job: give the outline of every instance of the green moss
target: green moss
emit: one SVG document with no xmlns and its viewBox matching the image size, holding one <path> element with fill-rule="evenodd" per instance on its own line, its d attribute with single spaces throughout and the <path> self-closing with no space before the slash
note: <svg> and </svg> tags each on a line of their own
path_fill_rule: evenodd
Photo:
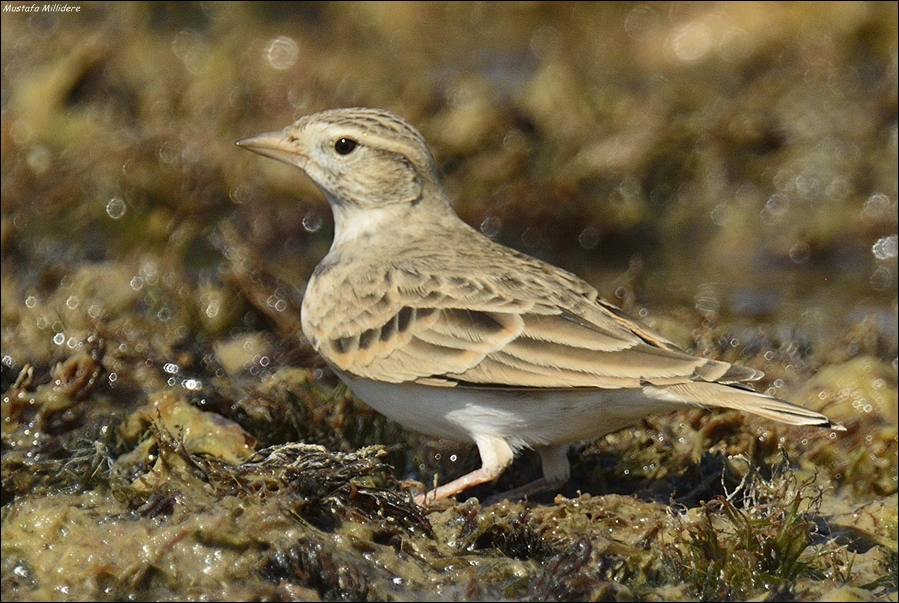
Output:
<svg viewBox="0 0 899 603">
<path fill-rule="evenodd" d="M 793 593 L 799 579 L 814 577 L 819 555 L 811 545 L 818 532 L 816 520 L 820 510 L 822 492 L 811 477 L 801 482 L 788 467 L 785 456 L 770 479 L 764 479 L 755 471 L 751 472 L 737 490 L 702 505 L 699 509 L 678 518 L 682 542 L 673 545 L 671 561 L 677 572 L 688 581 L 701 601 L 732 601 L 749 600 L 763 593 Z"/>
</svg>

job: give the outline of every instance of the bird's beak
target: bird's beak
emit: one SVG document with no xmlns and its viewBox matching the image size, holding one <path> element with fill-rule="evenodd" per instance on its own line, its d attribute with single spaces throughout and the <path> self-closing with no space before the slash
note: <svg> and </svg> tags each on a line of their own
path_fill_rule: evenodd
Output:
<svg viewBox="0 0 899 603">
<path fill-rule="evenodd" d="M 286 130 L 264 133 L 237 141 L 237 145 L 267 157 L 303 168 L 306 159 L 297 147 L 296 142 L 291 140 Z"/>
</svg>

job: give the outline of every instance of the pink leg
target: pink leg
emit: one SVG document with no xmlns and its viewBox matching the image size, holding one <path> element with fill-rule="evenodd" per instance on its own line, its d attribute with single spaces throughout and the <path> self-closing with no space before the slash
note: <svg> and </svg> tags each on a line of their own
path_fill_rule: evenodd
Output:
<svg viewBox="0 0 899 603">
<path fill-rule="evenodd" d="M 482 467 L 433 490 L 415 497 L 415 502 L 420 505 L 450 497 L 470 487 L 480 484 L 494 481 L 512 462 L 514 455 L 507 442 L 502 438 L 495 436 L 481 436 L 475 435 L 475 442 L 478 448 L 482 463 Z"/>
</svg>

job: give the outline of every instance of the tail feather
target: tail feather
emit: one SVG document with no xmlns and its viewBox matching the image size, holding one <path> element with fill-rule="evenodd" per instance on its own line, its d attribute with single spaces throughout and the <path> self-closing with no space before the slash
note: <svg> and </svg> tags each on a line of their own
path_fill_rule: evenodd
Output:
<svg viewBox="0 0 899 603">
<path fill-rule="evenodd" d="M 694 404 L 706 407 L 730 408 L 743 411 L 786 424 L 818 426 L 843 431 L 844 426 L 832 422 L 824 415 L 791 403 L 736 385 L 729 385 L 718 383 L 693 382 L 660 386 L 652 385 L 644 385 L 643 390 L 647 396 L 667 401 Z"/>
</svg>

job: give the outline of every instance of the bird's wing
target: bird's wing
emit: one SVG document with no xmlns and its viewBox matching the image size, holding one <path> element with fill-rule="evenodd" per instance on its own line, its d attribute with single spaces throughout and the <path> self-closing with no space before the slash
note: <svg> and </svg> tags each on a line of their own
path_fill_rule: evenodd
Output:
<svg viewBox="0 0 899 603">
<path fill-rule="evenodd" d="M 315 325 L 308 325 L 319 351 L 337 367 L 356 376 L 390 382 L 417 381 L 529 387 L 570 387 L 635 388 L 645 384 L 666 385 L 693 381 L 742 380 L 757 375 L 750 369 L 739 370 L 729 364 L 691 356 L 598 299 L 593 288 L 562 270 L 530 279 L 527 273 L 510 276 L 438 276 L 407 270 L 393 270 L 379 283 L 354 282 L 354 294 L 343 296 L 345 306 L 331 309 L 329 318 L 318 322 L 332 327 L 328 333 L 316 332 Z M 336 316 L 348 317 L 338 323 Z"/>
</svg>

